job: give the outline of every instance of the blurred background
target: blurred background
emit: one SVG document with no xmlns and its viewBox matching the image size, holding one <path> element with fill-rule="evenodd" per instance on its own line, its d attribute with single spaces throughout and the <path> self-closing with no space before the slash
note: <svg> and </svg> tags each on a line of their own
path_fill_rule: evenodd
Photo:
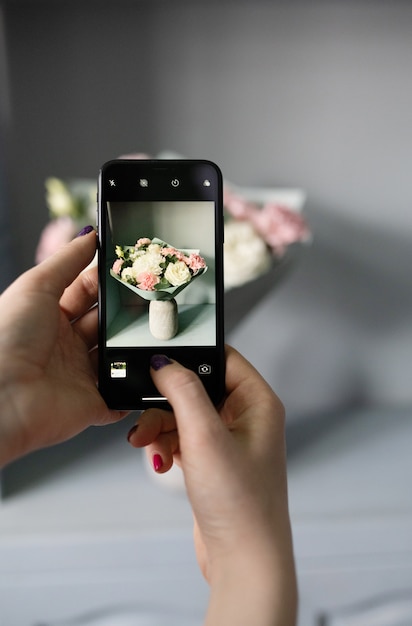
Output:
<svg viewBox="0 0 412 626">
<path fill-rule="evenodd" d="M 287 408 L 291 455 L 292 508 L 300 513 L 294 467 L 304 468 L 305 453 L 298 458 L 298 449 L 315 440 L 317 446 L 326 423 L 329 436 L 350 422 L 351 430 L 339 442 L 326 440 L 340 454 L 346 441 L 367 447 L 369 427 L 360 427 L 365 411 L 379 411 L 379 420 L 370 416 L 372 433 L 385 428 L 383 424 L 407 424 L 412 398 L 410 363 L 412 352 L 412 176 L 412 3 L 407 0 L 136 0 L 132 1 L 4 0 L 0 4 L 0 149 L 2 284 L 33 264 L 38 238 L 48 219 L 43 187 L 46 177 L 95 178 L 102 163 L 123 153 L 174 150 L 190 158 L 207 158 L 219 163 L 226 179 L 244 186 L 297 187 L 308 193 L 304 213 L 314 233 L 314 242 L 301 253 L 294 268 L 230 334 L 229 340 L 250 358 L 282 398 Z M 398 508 L 407 508 L 399 477 L 408 478 L 406 465 L 387 490 L 399 494 Z M 387 514 L 384 498 L 371 504 Z M 319 492 L 311 493 L 306 502 L 318 500 Z M 371 458 L 376 462 L 376 449 L 370 449 Z M 348 498 L 353 475 L 346 486 Z"/>
<path fill-rule="evenodd" d="M 40 232 L 48 220 L 43 183 L 48 176 L 95 178 L 102 162 L 133 150 L 153 154 L 166 148 L 187 156 L 212 159 L 220 165 L 226 179 L 245 186 L 300 187 L 308 193 L 305 213 L 315 234 L 314 246 L 305 254 L 299 270 L 284 286 L 287 293 L 276 292 L 232 340 L 253 358 L 258 356 L 259 364 L 288 403 L 291 416 L 351 401 L 411 401 L 412 393 L 407 366 L 412 347 L 411 321 L 412 297 L 408 284 L 412 257 L 412 188 L 410 170 L 412 154 L 411 5 L 408 1 L 344 0 L 231 2 L 139 1 L 98 2 L 11 0 L 2 2 L 1 108 L 3 153 L 13 275 L 32 265 Z M 277 362 L 287 335 L 287 358 L 279 371 Z M 297 381 L 305 386 L 304 399 L 299 405 L 296 393 Z M 274 342 L 265 341 L 270 332 Z"/>
</svg>

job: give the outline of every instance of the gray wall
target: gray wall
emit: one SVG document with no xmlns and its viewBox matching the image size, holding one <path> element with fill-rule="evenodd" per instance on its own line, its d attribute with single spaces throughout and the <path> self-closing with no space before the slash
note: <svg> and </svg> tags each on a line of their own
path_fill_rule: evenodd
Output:
<svg viewBox="0 0 412 626">
<path fill-rule="evenodd" d="M 65 176 L 94 176 L 101 162 L 128 150 L 175 149 L 186 155 L 212 157 L 220 163 L 227 178 L 246 183 L 297 184 L 308 190 L 310 206 L 328 212 L 335 212 L 389 231 L 412 228 L 410 164 L 412 160 L 412 2 L 395 0 L 231 2 L 161 1 L 110 2 L 12 1 L 4 1 L 13 114 L 9 150 L 14 236 L 28 247 L 21 257 L 22 267 L 32 262 L 34 241 L 46 218 L 43 196 L 43 179 L 50 174 Z"/>
<path fill-rule="evenodd" d="M 412 264 L 412 2 L 399 0 L 171 1 L 100 2 L 26 1 L 4 1 L 12 118 L 9 125 L 8 159 L 13 238 L 19 249 L 18 270 L 31 265 L 37 238 L 47 219 L 42 181 L 49 175 L 94 177 L 101 163 L 124 152 L 172 149 L 188 156 L 211 158 L 220 164 L 227 179 L 243 184 L 298 185 L 308 192 L 307 214 L 316 232 L 315 243 L 295 275 L 241 326 L 233 340 L 252 358 L 297 413 L 329 408 L 336 397 L 344 403 L 354 398 L 383 402 L 412 401 L 406 374 L 412 347 L 410 271 Z"/>
</svg>

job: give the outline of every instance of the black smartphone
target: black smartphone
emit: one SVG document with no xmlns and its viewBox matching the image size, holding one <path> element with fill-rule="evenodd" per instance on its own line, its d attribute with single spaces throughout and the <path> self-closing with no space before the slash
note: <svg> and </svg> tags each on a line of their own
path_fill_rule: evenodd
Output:
<svg viewBox="0 0 412 626">
<path fill-rule="evenodd" d="M 214 163 L 204 160 L 139 160 L 119 159 L 105 163 L 100 171 L 98 198 L 99 266 L 99 390 L 110 408 L 129 410 L 143 409 L 153 406 L 169 407 L 167 398 L 161 396 L 152 382 L 149 371 L 151 355 L 164 354 L 196 372 L 202 381 L 213 403 L 218 404 L 223 397 L 225 372 L 223 314 L 223 187 L 221 171 Z"/>
</svg>

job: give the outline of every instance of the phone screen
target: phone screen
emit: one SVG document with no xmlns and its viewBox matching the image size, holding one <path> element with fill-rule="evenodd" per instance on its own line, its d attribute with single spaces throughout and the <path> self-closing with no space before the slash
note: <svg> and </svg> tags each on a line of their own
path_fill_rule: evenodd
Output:
<svg viewBox="0 0 412 626">
<path fill-rule="evenodd" d="M 150 406 L 167 406 L 167 399 L 161 396 L 152 383 L 149 372 L 150 357 L 154 354 L 165 354 L 198 373 L 213 402 L 218 403 L 224 392 L 223 270 L 223 235 L 222 178 L 219 168 L 209 161 L 119 160 L 105 163 L 100 172 L 98 221 L 99 237 L 99 389 L 109 406 L 118 409 L 141 409 Z"/>
</svg>

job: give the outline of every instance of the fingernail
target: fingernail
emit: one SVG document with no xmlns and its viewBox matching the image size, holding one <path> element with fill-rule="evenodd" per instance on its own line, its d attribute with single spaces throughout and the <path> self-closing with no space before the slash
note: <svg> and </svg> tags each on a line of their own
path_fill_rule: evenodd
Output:
<svg viewBox="0 0 412 626">
<path fill-rule="evenodd" d="M 137 431 L 138 427 L 138 424 L 136 424 L 130 429 L 127 436 L 127 439 L 130 443 L 130 440 L 133 434 Z"/>
<path fill-rule="evenodd" d="M 153 466 L 155 471 L 157 472 L 161 469 L 163 465 L 163 461 L 161 456 L 159 454 L 155 454 L 153 457 Z"/>
<path fill-rule="evenodd" d="M 162 368 L 167 365 L 171 364 L 172 362 L 166 355 L 156 354 L 151 357 L 150 362 L 152 368 L 156 371 L 160 370 Z"/>
<path fill-rule="evenodd" d="M 77 237 L 80 237 L 85 235 L 88 234 L 94 230 L 94 227 L 90 225 L 86 225 L 88 226 L 83 227 L 77 235 Z"/>
</svg>

